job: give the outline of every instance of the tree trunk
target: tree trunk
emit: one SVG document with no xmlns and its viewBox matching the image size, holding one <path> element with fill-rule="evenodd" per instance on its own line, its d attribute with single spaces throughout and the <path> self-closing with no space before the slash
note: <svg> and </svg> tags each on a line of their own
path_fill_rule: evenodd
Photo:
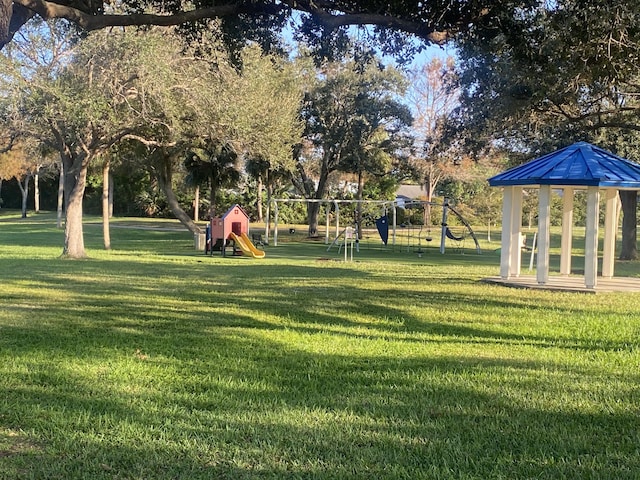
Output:
<svg viewBox="0 0 640 480">
<path fill-rule="evenodd" d="M 200 187 L 196 185 L 195 189 L 194 208 L 194 213 L 193 218 L 194 216 L 194 222 L 198 222 L 199 220 L 200 195 Z"/>
<path fill-rule="evenodd" d="M 83 199 L 86 186 L 86 177 L 89 162 L 82 159 L 76 159 L 71 165 L 71 159 L 68 158 L 65 166 L 64 183 L 66 215 L 64 235 L 64 246 L 62 256 L 70 258 L 86 258 L 83 234 Z"/>
<path fill-rule="evenodd" d="M 191 220 L 190 216 L 183 210 L 172 188 L 172 179 L 171 162 L 169 158 L 164 158 L 160 160 L 160 164 L 158 170 L 153 172 L 160 187 L 165 194 L 169 208 L 177 219 L 192 233 L 202 233 L 201 228 Z"/>
<path fill-rule="evenodd" d="M 270 177 L 269 172 L 267 172 L 266 184 L 267 202 L 266 208 L 265 231 L 265 236 L 268 241 L 269 238 L 269 233 L 271 218 L 271 200 L 273 196 L 273 188 Z"/>
<path fill-rule="evenodd" d="M 114 204 L 114 181 L 113 176 L 111 172 L 111 170 L 109 170 L 109 176 L 108 181 L 109 185 L 108 192 L 108 212 L 109 218 L 113 218 Z"/>
<path fill-rule="evenodd" d="M 2 177 L 1 179 L 0 177 L 0 208 L 1 208 L 3 203 L 2 199 L 1 192 L 3 181 Z"/>
<path fill-rule="evenodd" d="M 27 218 L 27 212 L 28 192 L 29 182 L 31 175 L 27 173 L 21 183 L 19 180 L 18 184 L 20 188 L 22 196 L 22 202 L 21 206 L 22 218 Z"/>
<path fill-rule="evenodd" d="M 320 208 L 320 203 L 314 202 L 308 204 L 307 210 L 308 214 L 308 233 L 309 237 L 318 237 L 318 220 Z M 330 172 L 326 169 L 323 168 L 320 174 L 315 195 L 315 199 L 319 200 L 324 198 L 327 189 L 328 177 Z"/>
<path fill-rule="evenodd" d="M 257 192 L 256 205 L 257 217 L 257 221 L 261 223 L 264 220 L 263 211 L 262 193 L 263 189 L 263 181 L 262 174 L 258 174 L 257 179 L 257 189 L 256 187 Z"/>
<path fill-rule="evenodd" d="M 203 233 L 199 226 L 194 223 L 186 212 L 182 209 L 170 183 L 159 180 L 159 184 L 166 196 L 168 205 L 170 209 L 177 219 L 192 233 Z"/>
<path fill-rule="evenodd" d="M 0 0 L 0 48 L 4 46 L 9 40 L 10 35 L 9 30 L 10 22 L 12 14 L 13 5 L 12 4 L 12 0 Z"/>
<path fill-rule="evenodd" d="M 34 176 L 34 209 L 35 213 L 39 213 L 40 211 L 40 198 L 39 179 L 39 175 L 40 167 L 37 167 Z"/>
<path fill-rule="evenodd" d="M 59 182 L 58 184 L 57 207 L 57 228 L 61 228 L 62 224 L 63 211 L 64 199 L 64 163 L 61 159 L 59 166 L 60 170 Z"/>
<path fill-rule="evenodd" d="M 362 170 L 358 170 L 358 183 L 357 200 L 360 200 L 356 205 L 356 216 L 357 238 L 358 240 L 362 240 L 363 237 L 362 232 L 362 210 L 363 190 L 363 174 Z"/>
<path fill-rule="evenodd" d="M 105 250 L 109 250 L 111 249 L 109 213 L 110 209 L 109 195 L 110 189 L 110 161 L 108 155 L 103 162 L 103 172 L 102 207 L 103 240 Z"/>
<path fill-rule="evenodd" d="M 623 218 L 622 221 L 622 242 L 620 256 L 620 260 L 634 260 L 638 259 L 637 240 L 637 191 L 620 190 L 619 192 L 622 205 Z"/>
<path fill-rule="evenodd" d="M 432 193 L 429 182 L 426 182 L 426 202 L 427 202 L 424 206 L 423 219 L 423 223 L 425 227 L 430 228 L 431 226 L 431 209 Z"/>
<path fill-rule="evenodd" d="M 213 180 L 210 180 L 209 187 L 210 185 L 210 194 L 209 192 L 210 200 L 209 217 L 212 218 L 216 218 L 216 204 L 215 206 L 217 191 L 217 186 Z"/>
<path fill-rule="evenodd" d="M 427 228 L 432 227 L 431 212 L 431 202 L 433 201 L 433 197 L 436 193 L 437 188 L 442 178 L 442 173 L 436 170 L 436 166 L 433 162 L 429 162 L 428 169 L 425 180 L 426 200 L 428 202 L 425 206 L 424 217 L 424 223 Z"/>
<path fill-rule="evenodd" d="M 320 207 L 320 203 L 316 202 L 310 202 L 307 204 L 308 224 L 308 237 L 318 237 L 318 220 Z"/>
</svg>

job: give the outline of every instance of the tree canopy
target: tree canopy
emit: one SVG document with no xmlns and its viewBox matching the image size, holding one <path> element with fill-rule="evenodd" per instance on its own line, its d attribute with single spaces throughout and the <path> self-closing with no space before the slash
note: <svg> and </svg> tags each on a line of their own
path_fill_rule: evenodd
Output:
<svg viewBox="0 0 640 480">
<path fill-rule="evenodd" d="M 376 61 L 359 63 L 351 59 L 340 63 L 332 62 L 325 64 L 306 95 L 302 113 L 305 123 L 304 140 L 296 153 L 297 167 L 293 181 L 296 188 L 305 198 L 321 199 L 326 197 L 329 190 L 330 175 L 336 171 L 350 172 L 359 176 L 359 189 L 361 193 L 363 175 L 365 171 L 382 176 L 392 167 L 392 157 L 399 157 L 402 149 L 408 147 L 407 128 L 413 120 L 408 108 L 398 100 L 404 92 L 405 82 L 401 74 L 393 68 L 381 68 Z M 309 204 L 309 236 L 316 236 L 318 204 Z"/>
<path fill-rule="evenodd" d="M 239 34 L 247 38 L 259 38 L 269 41 L 274 39 L 265 33 L 281 30 L 294 14 L 301 17 L 300 32 L 309 38 L 322 39 L 325 33 L 353 25 L 369 25 L 373 27 L 375 36 L 392 51 L 408 46 L 406 34 L 422 39 L 428 43 L 442 44 L 461 31 L 469 30 L 475 25 L 487 23 L 487 19 L 504 17 L 506 13 L 538 2 L 523 0 L 478 1 L 448 0 L 411 1 L 399 0 L 386 1 L 376 0 L 361 1 L 347 0 L 229 0 L 223 1 L 205 0 L 193 3 L 174 1 L 152 0 L 143 2 L 139 0 L 125 0 L 116 4 L 99 0 L 0 0 L 0 46 L 5 45 L 30 17 L 38 15 L 45 19 L 64 18 L 89 31 L 111 26 L 170 25 L 192 24 L 207 19 L 218 18 L 228 39 Z"/>
<path fill-rule="evenodd" d="M 636 1 L 559 0 L 522 13 L 521 18 L 513 18 L 513 28 L 487 29 L 482 37 L 468 35 L 457 38 L 462 92 L 462 121 L 488 141 L 498 138 L 517 144 L 547 138 L 540 146 L 542 150 L 577 135 L 597 135 L 602 128 L 619 128 L 636 131 L 640 129 L 637 113 L 640 108 L 637 65 L 640 61 L 640 10 Z"/>
<path fill-rule="evenodd" d="M 514 20 L 512 29 L 487 30 L 482 38 L 472 36 L 459 38 L 461 98 L 458 120 L 463 129 L 455 132 L 457 138 L 465 138 L 476 151 L 488 146 L 505 148 L 517 153 L 516 158 L 538 155 L 579 140 L 591 141 L 620 155 L 639 161 L 640 153 L 636 146 L 640 128 L 639 73 L 637 65 L 640 61 L 640 13 L 638 1 L 559 0 L 525 12 Z M 623 226 L 623 246 L 620 257 L 627 259 L 636 258 L 636 207 L 635 192 L 624 192 L 621 196 L 623 200 L 624 222 L 634 226 L 633 230 Z"/>
<path fill-rule="evenodd" d="M 96 32 L 66 50 L 64 32 L 44 31 L 47 23 L 34 26 L 27 38 L 11 43 L 0 56 L 3 122 L 1 127 L 15 137 L 30 138 L 59 153 L 65 174 L 65 254 L 74 257 L 84 256 L 82 233 L 82 204 L 88 168 L 92 161 L 126 139 L 142 146 L 142 151 L 162 164 L 160 171 L 166 172 L 167 157 L 184 157 L 184 152 L 196 144 L 227 144 L 240 155 L 259 155 L 269 159 L 274 166 L 291 163 L 292 145 L 298 142 L 301 126 L 298 117 L 301 93 L 290 67 L 277 58 L 265 56 L 256 48 L 245 48 L 242 54 L 244 66 L 242 73 L 231 66 L 223 53 L 214 49 L 215 41 L 210 42 L 209 55 L 195 55 L 193 50 L 196 46 L 185 46 L 183 39 L 168 30 L 139 32 L 133 29 Z M 39 49 L 39 45 L 46 38 L 50 48 Z M 162 177 L 170 184 L 171 174 Z"/>
</svg>

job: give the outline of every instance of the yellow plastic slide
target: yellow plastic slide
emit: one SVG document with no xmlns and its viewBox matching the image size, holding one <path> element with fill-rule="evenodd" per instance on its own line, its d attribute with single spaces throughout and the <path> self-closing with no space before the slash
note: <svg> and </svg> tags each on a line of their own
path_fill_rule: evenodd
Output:
<svg viewBox="0 0 640 480">
<path fill-rule="evenodd" d="M 265 252 L 256 248 L 251 241 L 248 236 L 244 233 L 239 237 L 232 232 L 229 237 L 233 240 L 243 253 L 245 256 L 249 256 L 255 258 L 265 258 Z"/>
</svg>

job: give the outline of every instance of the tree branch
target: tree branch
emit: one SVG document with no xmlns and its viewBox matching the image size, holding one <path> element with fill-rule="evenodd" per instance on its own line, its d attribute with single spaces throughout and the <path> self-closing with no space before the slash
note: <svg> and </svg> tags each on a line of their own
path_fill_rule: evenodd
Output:
<svg viewBox="0 0 640 480">
<path fill-rule="evenodd" d="M 573 123 L 582 123 L 587 120 L 604 117 L 614 117 L 621 114 L 639 112 L 640 107 L 621 107 L 587 112 L 577 115 L 572 114 L 560 105 L 554 104 L 555 110 L 551 109 L 548 111 L 551 113 L 560 116 Z M 603 123 L 601 121 L 597 123 Z"/>
<path fill-rule="evenodd" d="M 433 13 L 437 21 L 428 21 L 424 19 L 417 19 L 403 18 L 407 12 L 398 13 L 390 12 L 386 9 L 380 9 L 375 12 L 362 11 L 358 6 L 347 8 L 337 6 L 335 1 L 327 0 L 282 0 L 292 9 L 307 12 L 327 28 L 334 29 L 341 27 L 355 25 L 373 25 L 413 34 L 432 43 L 442 45 L 452 38 L 453 34 L 458 30 L 464 28 L 489 14 L 489 8 L 481 8 L 476 12 L 461 13 L 458 19 L 447 29 L 438 29 L 436 24 L 441 23 L 449 7 L 444 5 L 442 11 Z M 343 12 L 341 14 L 333 13 L 337 11 Z"/>
<path fill-rule="evenodd" d="M 154 140 L 150 140 L 141 136 L 129 133 L 122 136 L 122 139 L 128 139 L 137 141 L 143 144 L 148 147 L 161 147 L 166 148 L 175 147 L 177 144 L 177 142 L 161 142 Z"/>
<path fill-rule="evenodd" d="M 640 131 L 640 125 L 633 122 L 617 121 L 609 121 L 603 120 L 603 121 L 589 125 L 583 126 L 584 129 L 590 131 L 595 131 L 606 128 L 607 129 L 614 129 L 636 131 Z"/>
<path fill-rule="evenodd" d="M 314 16 L 326 27 L 330 29 L 334 29 L 345 26 L 358 25 L 369 25 L 380 26 L 413 34 L 417 36 L 425 39 L 435 44 L 442 45 L 448 41 L 451 36 L 451 32 L 443 31 L 439 31 L 430 27 L 425 23 L 411 21 L 385 15 L 375 14 L 353 14 L 335 15 L 327 13 L 319 13 Z"/>
<path fill-rule="evenodd" d="M 12 149 L 19 135 L 18 133 L 13 132 L 9 137 L 6 144 L 0 147 L 0 154 L 6 153 Z"/>
<path fill-rule="evenodd" d="M 64 18 L 78 25 L 86 30 L 95 30 L 107 27 L 152 25 L 165 26 L 171 26 L 213 17 L 222 17 L 246 12 L 247 8 L 243 8 L 237 4 L 229 4 L 165 15 L 145 14 L 105 15 L 91 15 L 75 8 L 43 0 L 14 0 L 14 4 L 21 5 L 30 10 L 35 12 L 45 19 Z"/>
<path fill-rule="evenodd" d="M 390 13 L 376 13 L 346 10 L 341 14 L 334 13 L 337 9 L 332 1 L 282 1 L 279 5 L 268 2 L 248 2 L 232 1 L 226 4 L 163 15 L 155 14 L 125 14 L 121 15 L 103 14 L 95 15 L 69 5 L 43 0 L 13 0 L 14 8 L 20 7 L 36 13 L 45 19 L 64 18 L 89 31 L 109 27 L 140 26 L 145 25 L 172 26 L 209 18 L 218 18 L 241 14 L 258 15 L 278 15 L 289 9 L 297 10 L 308 13 L 327 28 L 332 29 L 353 25 L 374 25 L 410 33 L 436 44 L 443 44 L 450 38 L 453 32 L 439 30 L 428 21 L 407 19 Z M 461 25 L 473 20 L 460 18 Z M 477 16 L 482 17 L 489 12 L 482 10 Z"/>
</svg>

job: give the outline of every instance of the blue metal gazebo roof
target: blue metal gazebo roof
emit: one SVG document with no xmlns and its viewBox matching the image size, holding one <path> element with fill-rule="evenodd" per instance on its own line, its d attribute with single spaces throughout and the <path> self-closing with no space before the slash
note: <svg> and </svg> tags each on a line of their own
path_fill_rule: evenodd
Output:
<svg viewBox="0 0 640 480">
<path fill-rule="evenodd" d="M 490 186 L 517 186 L 540 185 L 573 186 L 595 186 L 628 189 L 640 189 L 640 165 L 620 157 L 586 142 L 579 142 L 572 145 L 528 162 L 520 166 L 512 168 L 489 179 Z"/>
</svg>

